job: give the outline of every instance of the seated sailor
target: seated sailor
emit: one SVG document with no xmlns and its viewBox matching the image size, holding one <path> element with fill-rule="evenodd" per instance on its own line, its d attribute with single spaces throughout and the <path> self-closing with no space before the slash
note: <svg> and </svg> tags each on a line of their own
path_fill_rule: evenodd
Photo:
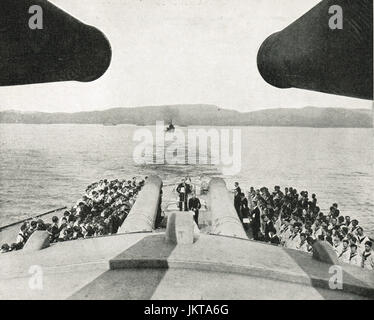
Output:
<svg viewBox="0 0 374 320">
<path fill-rule="evenodd" d="M 372 243 L 371 241 L 367 241 L 365 244 L 365 249 L 361 256 L 362 258 L 361 264 L 362 268 L 369 270 L 374 270 L 374 259 L 372 247 Z"/>
</svg>

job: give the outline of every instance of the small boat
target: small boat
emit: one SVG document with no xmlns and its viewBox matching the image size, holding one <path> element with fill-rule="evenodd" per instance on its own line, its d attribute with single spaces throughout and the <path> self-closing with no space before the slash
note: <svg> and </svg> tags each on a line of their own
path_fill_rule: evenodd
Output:
<svg viewBox="0 0 374 320">
<path fill-rule="evenodd" d="M 165 132 L 174 132 L 175 128 L 175 127 L 172 123 L 171 121 L 170 124 L 166 127 Z"/>
</svg>

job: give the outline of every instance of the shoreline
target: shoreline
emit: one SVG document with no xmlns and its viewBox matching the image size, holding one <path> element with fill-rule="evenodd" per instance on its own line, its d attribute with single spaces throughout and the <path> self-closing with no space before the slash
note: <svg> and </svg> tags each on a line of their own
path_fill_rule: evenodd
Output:
<svg viewBox="0 0 374 320">
<path fill-rule="evenodd" d="M 319 126 L 308 126 L 286 125 L 244 125 L 240 124 L 228 125 L 217 125 L 208 124 L 204 125 L 185 125 L 181 126 L 175 125 L 176 129 L 190 128 L 197 127 L 195 128 L 217 127 L 228 128 L 232 127 L 239 128 L 248 128 L 246 127 L 255 128 L 295 128 L 318 129 L 373 129 L 374 126 Z M 113 125 L 108 125 L 101 123 L 76 123 L 72 122 L 56 123 L 42 123 L 4 122 L 0 122 L 0 125 L 31 125 L 60 126 L 64 125 L 89 126 L 115 127 L 125 126 L 138 127 L 157 127 L 153 124 L 140 125 L 131 123 L 121 123 Z"/>
</svg>

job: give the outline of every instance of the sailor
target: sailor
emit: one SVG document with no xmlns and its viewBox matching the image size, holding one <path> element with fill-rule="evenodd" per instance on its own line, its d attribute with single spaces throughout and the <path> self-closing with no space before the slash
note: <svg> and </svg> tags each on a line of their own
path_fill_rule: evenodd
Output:
<svg viewBox="0 0 374 320">
<path fill-rule="evenodd" d="M 350 216 L 345 216 L 345 224 L 348 228 L 349 226 L 350 228 L 351 220 Z"/>
<path fill-rule="evenodd" d="M 350 259 L 349 241 L 347 239 L 343 239 L 342 245 L 343 244 L 342 250 L 339 254 L 338 257 L 338 259 L 340 262 L 349 263 Z"/>
<path fill-rule="evenodd" d="M 4 243 L 1 247 L 1 248 L 0 252 L 2 253 L 6 253 L 10 251 L 10 246 L 6 243 Z"/>
<path fill-rule="evenodd" d="M 241 193 L 241 189 L 238 182 L 235 182 L 234 185 L 234 192 L 235 192 L 240 195 Z"/>
<path fill-rule="evenodd" d="M 313 239 L 310 235 L 307 239 L 307 252 L 311 254 L 313 254 L 313 245 L 315 241 L 315 239 Z"/>
<path fill-rule="evenodd" d="M 284 233 L 289 229 L 289 219 L 285 218 L 282 217 L 281 220 L 281 224 L 279 232 L 281 238 L 282 236 L 283 238 Z"/>
<path fill-rule="evenodd" d="M 342 227 L 341 225 L 340 231 L 343 237 L 347 237 L 349 233 L 348 226 L 347 228 L 344 224 Z"/>
<path fill-rule="evenodd" d="M 75 218 L 74 216 L 69 216 L 68 223 L 66 227 L 65 229 L 64 227 L 64 238 L 65 242 L 67 240 L 73 239 L 72 238 L 74 232 L 74 228 Z"/>
<path fill-rule="evenodd" d="M 248 202 L 247 198 L 246 198 L 244 193 L 241 193 L 240 196 L 240 201 L 241 199 L 240 205 L 240 209 L 241 217 L 244 218 L 248 218 L 249 213 Z"/>
<path fill-rule="evenodd" d="M 51 242 L 53 242 L 57 241 L 58 238 L 60 233 L 59 220 L 57 216 L 53 216 L 52 219 L 52 225 L 49 232 L 50 234 L 50 238 Z"/>
<path fill-rule="evenodd" d="M 355 235 L 358 227 L 359 227 L 358 224 L 359 224 L 358 220 L 354 219 L 351 221 L 350 228 L 351 226 L 350 233 L 351 233 Z"/>
<path fill-rule="evenodd" d="M 358 227 L 357 229 L 358 251 L 360 253 L 361 253 L 365 251 L 365 244 L 368 240 L 369 241 L 371 240 L 365 235 L 362 227 Z"/>
<path fill-rule="evenodd" d="M 261 224 L 261 213 L 259 208 L 258 207 L 258 202 L 259 201 L 255 200 L 253 201 L 254 207 L 251 213 L 252 217 L 252 219 L 251 226 L 254 240 L 258 240 L 258 235 L 260 230 Z"/>
<path fill-rule="evenodd" d="M 266 214 L 262 215 L 262 219 L 264 222 L 264 232 L 265 240 L 266 242 L 270 242 L 271 238 L 271 233 L 274 234 L 276 234 L 276 230 L 274 226 L 273 222 Z"/>
<path fill-rule="evenodd" d="M 335 236 L 333 240 L 333 248 L 335 252 L 337 255 L 338 257 L 340 254 L 343 250 L 343 245 L 341 241 L 342 240 L 340 236 Z"/>
<path fill-rule="evenodd" d="M 181 183 L 177 186 L 176 190 L 179 195 L 179 210 L 182 211 L 184 207 L 184 211 L 188 211 L 188 196 L 191 192 L 191 186 L 185 181 L 187 180 L 183 178 L 181 181 Z"/>
<path fill-rule="evenodd" d="M 16 243 L 19 244 L 25 244 L 28 238 L 27 229 L 27 223 L 23 223 L 21 226 L 20 231 L 16 239 Z"/>
<path fill-rule="evenodd" d="M 286 241 L 286 246 L 287 248 L 296 249 L 298 244 L 301 242 L 300 239 L 299 231 L 299 227 L 298 223 L 295 223 L 293 228 L 293 232 Z"/>
<path fill-rule="evenodd" d="M 317 201 L 316 194 L 313 193 L 312 196 L 312 202 L 311 200 L 313 208 L 316 208 L 317 204 Z"/>
<path fill-rule="evenodd" d="M 193 193 L 191 199 L 189 199 L 188 206 L 189 210 L 193 212 L 194 214 L 194 219 L 197 225 L 198 225 L 199 209 L 201 208 L 201 204 L 199 199 L 197 198 L 195 193 Z"/>
<path fill-rule="evenodd" d="M 317 238 L 321 235 L 323 235 L 323 228 L 319 220 L 316 220 L 313 226 L 314 229 L 313 236 L 314 239 L 319 239 Z"/>
<path fill-rule="evenodd" d="M 368 270 L 374 270 L 374 258 L 372 248 L 372 243 L 371 241 L 367 241 L 365 244 L 365 249 L 361 256 L 362 260 L 361 261 L 361 267 Z"/>
<path fill-rule="evenodd" d="M 280 186 L 274 186 L 273 197 L 273 199 L 280 199 L 284 197 L 284 195 L 280 188 Z"/>
<path fill-rule="evenodd" d="M 350 246 L 351 249 L 349 261 L 349 264 L 362 267 L 361 266 L 361 264 L 360 257 L 357 251 L 357 245 L 354 243 L 353 242 Z"/>
<path fill-rule="evenodd" d="M 282 245 L 284 245 L 286 240 L 287 239 L 288 239 L 292 232 L 292 227 L 290 224 L 290 223 L 289 219 L 283 219 L 282 218 L 283 222 L 281 226 L 280 233 L 280 240 Z"/>
<path fill-rule="evenodd" d="M 248 196 L 249 206 L 251 210 L 254 208 L 253 200 L 255 200 L 256 196 L 256 195 L 255 191 L 253 187 L 250 187 L 250 191 L 248 192 Z"/>
<path fill-rule="evenodd" d="M 60 222 L 59 229 L 60 231 L 57 239 L 56 240 L 60 242 L 65 240 L 65 235 L 68 223 L 67 218 L 65 215 L 61 220 Z"/>
<path fill-rule="evenodd" d="M 271 244 L 278 245 L 280 244 L 280 240 L 276 233 L 272 232 L 274 231 L 269 231 L 269 240 Z"/>
<path fill-rule="evenodd" d="M 304 252 L 308 252 L 308 245 L 306 235 L 305 233 L 301 233 L 300 236 L 300 242 L 297 246 L 296 244 L 296 249 Z"/>
<path fill-rule="evenodd" d="M 331 245 L 332 248 L 333 244 L 333 243 L 331 235 L 330 236 L 327 232 L 326 234 L 325 241 Z"/>
<path fill-rule="evenodd" d="M 60 219 L 60 222 L 59 226 L 61 227 L 64 223 L 67 223 L 67 219 L 69 218 L 70 214 L 70 212 L 66 210 L 63 215 Z"/>
<path fill-rule="evenodd" d="M 236 211 L 238 215 L 240 220 L 242 221 L 242 218 L 240 210 L 241 208 L 241 189 L 238 182 L 235 182 L 234 195 L 234 206 Z"/>
<path fill-rule="evenodd" d="M 28 230 L 28 236 L 30 237 L 33 232 L 37 229 L 37 222 L 34 220 L 33 220 L 30 222 L 30 226 Z"/>
<path fill-rule="evenodd" d="M 8 251 L 14 251 L 22 249 L 23 245 L 22 243 L 12 243 L 10 247 L 10 250 Z"/>
<path fill-rule="evenodd" d="M 134 177 L 132 179 L 132 186 L 135 187 L 137 186 L 137 179 L 138 178 Z"/>
<path fill-rule="evenodd" d="M 332 230 L 331 231 L 337 226 L 337 219 L 334 217 L 333 216 L 330 220 L 330 222 L 328 226 L 328 230 Z"/>
<path fill-rule="evenodd" d="M 273 223 L 275 230 L 275 231 L 278 236 L 280 235 L 281 223 L 281 217 L 279 215 L 278 209 L 272 216 L 271 219 Z"/>
<path fill-rule="evenodd" d="M 84 236 L 82 232 L 82 230 L 80 226 L 74 226 L 73 229 L 73 234 L 72 239 L 74 239 L 83 238 Z"/>
<path fill-rule="evenodd" d="M 338 219 L 338 228 L 342 228 L 340 227 L 345 226 L 345 218 L 343 216 L 339 216 Z"/>
</svg>

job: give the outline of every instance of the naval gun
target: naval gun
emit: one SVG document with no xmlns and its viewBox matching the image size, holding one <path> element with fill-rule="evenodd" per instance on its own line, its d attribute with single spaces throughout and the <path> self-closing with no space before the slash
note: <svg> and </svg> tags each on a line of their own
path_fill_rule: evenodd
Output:
<svg viewBox="0 0 374 320">
<path fill-rule="evenodd" d="M 1 0 L 0 5 L 0 86 L 6 86 L 63 81 L 75 81 L 86 82 L 95 80 L 102 76 L 110 65 L 112 53 L 110 43 L 104 34 L 96 28 L 85 24 L 63 11 L 46 0 Z"/>
<path fill-rule="evenodd" d="M 311 90 L 326 93 L 373 100 L 373 0 L 323 0 L 308 12 L 284 29 L 269 36 L 262 44 L 258 52 L 257 60 L 258 70 L 266 82 L 278 88 L 295 88 Z M 334 27 L 334 14 L 337 7 L 341 10 L 341 26 Z"/>
<path fill-rule="evenodd" d="M 208 203 L 207 209 L 200 212 L 197 227 L 190 212 L 179 211 L 177 206 L 170 210 L 168 205 L 176 195 L 173 185 L 164 185 L 159 177 L 154 176 L 147 180 L 128 216 L 130 220 L 115 234 L 54 243 L 49 243 L 49 236 L 43 231 L 35 231 L 22 250 L 0 254 L 0 299 L 82 299 L 167 300 L 270 299 L 374 299 L 374 278 L 371 271 L 340 262 L 331 246 L 325 242 L 317 242 L 313 247 L 313 254 L 248 239 L 242 226 L 238 222 L 232 198 L 228 202 L 229 192 L 222 178 L 211 178 L 208 194 L 199 197 Z M 168 221 L 166 227 L 156 228 L 155 220 L 159 210 L 160 194 L 162 194 L 163 212 Z M 43 272 L 42 291 L 35 282 L 30 285 L 30 265 L 32 272 Z M 332 271 L 344 280 L 344 285 L 340 288 L 331 285 Z M 20 226 L 10 226 L 0 232 L 16 235 Z"/>
</svg>

